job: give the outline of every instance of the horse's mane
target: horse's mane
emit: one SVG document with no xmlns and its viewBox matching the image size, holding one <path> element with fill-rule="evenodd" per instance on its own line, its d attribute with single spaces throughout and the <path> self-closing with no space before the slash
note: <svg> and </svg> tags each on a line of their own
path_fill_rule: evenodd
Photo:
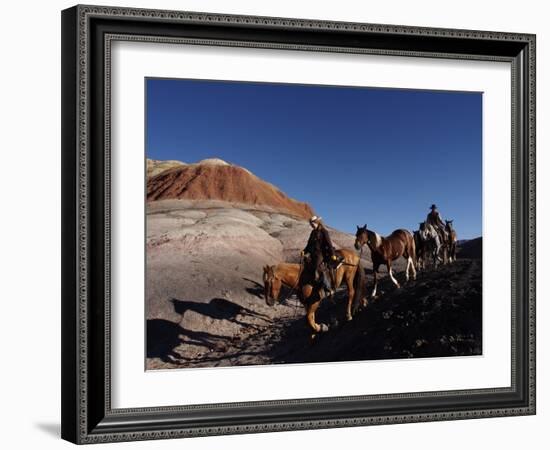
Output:
<svg viewBox="0 0 550 450">
<path fill-rule="evenodd" d="M 382 243 L 384 238 L 379 234 L 376 231 L 367 229 L 367 235 L 372 235 L 375 241 L 374 243 L 375 247 L 379 247 Z"/>
</svg>

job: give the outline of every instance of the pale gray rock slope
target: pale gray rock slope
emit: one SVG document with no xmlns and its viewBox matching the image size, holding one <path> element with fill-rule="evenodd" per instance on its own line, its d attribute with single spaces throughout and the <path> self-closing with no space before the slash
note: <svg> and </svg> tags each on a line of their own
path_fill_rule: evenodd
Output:
<svg viewBox="0 0 550 450">
<path fill-rule="evenodd" d="M 146 314 L 148 322 L 148 367 L 153 368 L 162 367 L 155 350 L 169 334 L 162 330 L 176 324 L 181 343 L 174 347 L 178 355 L 194 358 L 206 349 L 216 348 L 217 343 L 236 338 L 241 339 L 260 326 L 264 326 L 272 320 L 289 314 L 296 316 L 296 308 L 288 304 L 272 308 L 267 306 L 263 297 L 262 267 L 284 261 L 296 262 L 307 241 L 311 228 L 306 220 L 261 207 L 210 200 L 164 200 L 147 203 L 146 241 L 147 255 L 146 282 Z M 329 228 L 336 248 L 353 248 L 354 236 Z M 365 249 L 363 264 L 365 268 L 371 268 L 369 251 Z"/>
</svg>

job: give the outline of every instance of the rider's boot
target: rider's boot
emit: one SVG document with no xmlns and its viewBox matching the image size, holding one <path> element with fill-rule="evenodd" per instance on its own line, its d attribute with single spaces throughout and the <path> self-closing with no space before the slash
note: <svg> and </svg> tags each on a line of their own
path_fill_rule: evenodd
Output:
<svg viewBox="0 0 550 450">
<path fill-rule="evenodd" d="M 325 270 L 322 273 L 322 278 L 323 286 L 326 292 L 328 297 L 332 297 L 334 295 L 335 291 L 333 290 L 331 282 Z"/>
</svg>

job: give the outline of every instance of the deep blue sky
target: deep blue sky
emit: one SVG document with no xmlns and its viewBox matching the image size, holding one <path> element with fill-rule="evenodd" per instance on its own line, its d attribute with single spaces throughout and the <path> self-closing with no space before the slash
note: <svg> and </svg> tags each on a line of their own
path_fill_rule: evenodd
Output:
<svg viewBox="0 0 550 450">
<path fill-rule="evenodd" d="M 147 79 L 146 120 L 146 156 L 155 159 L 174 159 L 191 163 L 207 158 L 216 157 L 244 167 L 278 187 L 291 197 L 308 202 L 329 226 L 355 233 L 355 225 L 367 223 L 369 228 L 386 235 L 397 228 L 417 229 L 419 221 L 424 220 L 431 204 L 436 202 L 444 219 L 452 219 L 460 239 L 480 236 L 482 229 L 482 93 L 475 93 L 302 85 L 185 80 Z"/>
</svg>

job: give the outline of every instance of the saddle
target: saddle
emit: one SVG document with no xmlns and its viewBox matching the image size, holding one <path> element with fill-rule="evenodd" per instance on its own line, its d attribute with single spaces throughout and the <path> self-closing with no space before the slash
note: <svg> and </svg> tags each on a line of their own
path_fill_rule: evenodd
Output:
<svg viewBox="0 0 550 450">
<path fill-rule="evenodd" d="M 335 272 L 344 262 L 345 258 L 337 255 L 335 260 L 331 259 L 325 260 L 319 267 L 319 276 L 316 280 L 317 287 L 324 289 L 327 293 L 329 297 L 332 297 L 334 293 L 333 280 L 335 276 Z"/>
<path fill-rule="evenodd" d="M 343 256 L 336 255 L 336 260 L 329 259 L 328 263 L 327 261 L 327 266 L 331 269 L 335 270 L 337 269 L 344 263 L 345 259 Z"/>
</svg>

